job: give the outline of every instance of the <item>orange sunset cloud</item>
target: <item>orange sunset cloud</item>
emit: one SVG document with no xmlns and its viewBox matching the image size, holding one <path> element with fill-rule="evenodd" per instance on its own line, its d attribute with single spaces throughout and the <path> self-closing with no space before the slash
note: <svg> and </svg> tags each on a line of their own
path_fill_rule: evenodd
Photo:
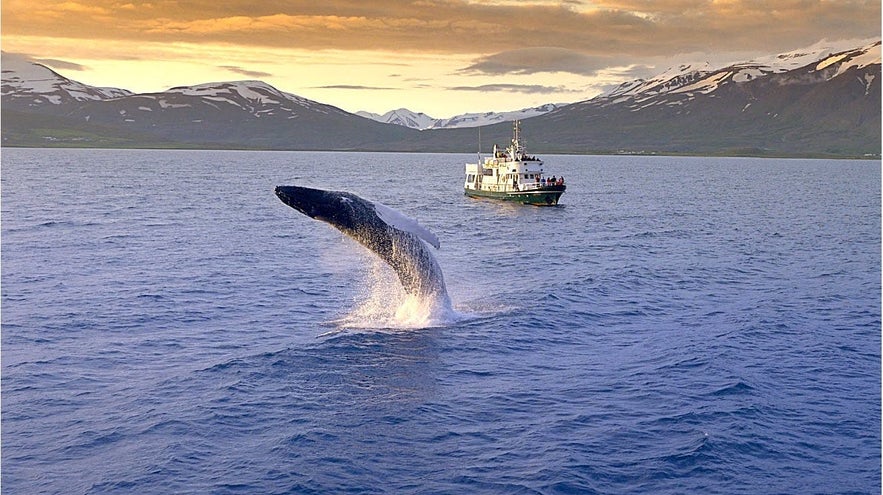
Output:
<svg viewBox="0 0 883 495">
<path fill-rule="evenodd" d="M 880 2 L 872 1 L 787 0 L 771 3 L 746 0 L 666 0 L 655 2 L 632 0 L 533 2 L 444 0 L 315 2 L 296 0 L 274 2 L 157 0 L 152 2 L 11 0 L 2 3 L 2 38 L 4 50 L 42 59 L 55 59 L 79 66 L 85 83 L 158 90 L 164 85 L 193 83 L 226 78 L 238 73 L 269 74 L 268 81 L 286 90 L 338 104 L 352 110 L 366 99 L 379 106 L 403 100 L 431 100 L 441 108 L 478 103 L 469 96 L 445 97 L 444 88 L 503 84 L 562 89 L 561 99 L 590 97 L 609 85 L 686 60 L 731 61 L 796 49 L 822 40 L 863 39 L 880 36 Z M 358 92 L 355 88 L 400 88 L 402 97 L 395 101 L 389 91 Z M 495 108 L 517 105 L 507 91 L 494 104 Z M 539 96 L 525 99 L 524 104 L 543 103 Z M 403 71 L 389 71 L 391 62 L 401 64 Z M 354 70 L 340 72 L 341 64 Z M 220 56 L 224 63 L 211 63 Z"/>
</svg>

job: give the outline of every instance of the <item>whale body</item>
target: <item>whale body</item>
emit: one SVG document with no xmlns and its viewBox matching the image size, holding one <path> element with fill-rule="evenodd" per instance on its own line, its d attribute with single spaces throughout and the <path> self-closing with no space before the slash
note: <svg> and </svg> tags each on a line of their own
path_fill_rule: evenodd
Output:
<svg viewBox="0 0 883 495">
<path fill-rule="evenodd" d="M 283 203 L 314 219 L 328 223 L 372 251 L 390 266 L 397 275 L 406 293 L 421 298 L 441 298 L 446 304 L 450 304 L 441 270 L 429 248 L 429 244 L 438 249 L 440 245 L 437 237 L 414 220 L 382 204 L 369 201 L 348 192 L 332 191 L 296 186 L 276 186 L 275 193 Z"/>
</svg>

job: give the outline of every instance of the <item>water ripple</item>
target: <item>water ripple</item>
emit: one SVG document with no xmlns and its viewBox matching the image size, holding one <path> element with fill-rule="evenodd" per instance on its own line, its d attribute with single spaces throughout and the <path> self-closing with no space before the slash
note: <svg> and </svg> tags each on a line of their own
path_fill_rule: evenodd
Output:
<svg viewBox="0 0 883 495">
<path fill-rule="evenodd" d="M 3 343 L 3 484 L 10 493 L 671 493 L 873 493 L 880 482 L 880 362 L 880 163 L 843 161 L 557 156 L 546 160 L 572 183 L 559 208 L 524 208 L 463 198 L 459 182 L 465 155 L 428 155 L 4 149 L 2 305 Z M 372 293 L 379 307 L 397 307 L 373 276 L 372 259 L 333 229 L 291 212 L 272 196 L 272 186 L 302 177 L 371 197 L 419 219 L 442 238 L 438 255 L 457 317 L 417 329 L 394 324 L 388 310 L 365 314 L 361 325 L 341 325 Z M 416 193 L 405 180 L 416 163 L 425 164 L 426 181 L 437 186 Z M 32 193 L 46 183 L 66 184 L 52 203 Z"/>
</svg>

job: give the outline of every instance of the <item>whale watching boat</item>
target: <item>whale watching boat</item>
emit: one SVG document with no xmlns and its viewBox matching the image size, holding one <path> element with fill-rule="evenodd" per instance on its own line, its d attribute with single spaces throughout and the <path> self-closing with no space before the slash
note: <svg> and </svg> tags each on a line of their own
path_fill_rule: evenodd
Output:
<svg viewBox="0 0 883 495">
<path fill-rule="evenodd" d="M 516 202 L 530 205 L 553 206 L 558 204 L 559 199 L 566 189 L 563 177 L 548 177 L 544 174 L 543 161 L 534 156 L 527 155 L 521 139 L 521 130 L 520 121 L 516 120 L 513 124 L 513 137 L 510 144 L 505 150 L 501 150 L 494 144 L 493 157 L 486 157 L 482 163 L 480 153 L 478 163 L 466 163 L 465 168 L 465 180 L 464 189 L 467 196 L 479 198 L 489 198 Z"/>
</svg>

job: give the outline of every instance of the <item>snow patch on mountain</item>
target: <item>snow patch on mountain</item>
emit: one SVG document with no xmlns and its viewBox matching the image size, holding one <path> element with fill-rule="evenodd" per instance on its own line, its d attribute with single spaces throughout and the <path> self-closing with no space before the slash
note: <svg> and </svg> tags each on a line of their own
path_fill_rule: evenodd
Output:
<svg viewBox="0 0 883 495">
<path fill-rule="evenodd" d="M 235 118 L 229 112 L 243 112 L 256 119 L 280 118 L 289 120 L 297 118 L 305 113 L 351 115 L 340 109 L 281 91 L 264 82 L 255 80 L 207 83 L 191 86 L 174 87 L 164 92 L 137 94 L 122 89 L 93 87 L 65 78 L 46 67 L 19 55 L 3 53 L 2 80 L 2 91 L 3 103 L 8 108 L 20 108 L 44 112 L 60 105 L 72 105 L 77 110 L 90 101 L 113 104 L 101 111 L 107 112 L 111 109 L 120 118 L 120 122 L 133 123 L 135 117 L 151 120 L 166 118 L 159 114 L 183 116 L 177 118 L 186 119 L 185 112 L 195 112 L 201 115 L 220 115 L 227 111 L 228 118 Z M 87 113 L 83 116 L 88 122 L 93 115 Z M 202 122 L 201 118 L 190 121 Z"/>
<path fill-rule="evenodd" d="M 14 54 L 8 54 L 4 52 L 2 56 L 2 89 L 0 95 L 5 96 L 30 95 L 38 98 L 32 102 L 36 104 L 45 103 L 56 105 L 71 101 L 89 101 L 111 99 L 131 95 L 130 91 L 114 88 L 103 88 L 90 86 L 65 78 L 43 65 L 33 62 L 22 56 Z"/>
<path fill-rule="evenodd" d="M 536 107 L 526 108 L 518 110 L 506 112 L 469 113 L 460 115 L 447 119 L 441 119 L 435 124 L 433 128 L 465 128 L 482 126 L 511 121 L 524 119 L 550 113 L 566 105 L 564 104 L 551 103 Z"/>
<path fill-rule="evenodd" d="M 705 94 L 707 94 L 717 89 L 723 81 L 730 77 L 735 73 L 731 71 L 723 71 L 718 73 L 712 74 L 708 77 L 703 78 L 692 84 L 675 89 L 672 93 L 680 93 L 699 92 Z"/>
<path fill-rule="evenodd" d="M 466 113 L 445 119 L 437 119 L 422 113 L 415 112 L 402 108 L 388 112 L 382 115 L 363 111 L 357 112 L 357 115 L 384 123 L 394 124 L 421 130 L 477 127 L 527 118 L 545 114 L 565 106 L 565 104 L 545 104 L 545 105 L 507 112 Z"/>
<path fill-rule="evenodd" d="M 879 41 L 850 54 L 850 56 L 847 60 L 847 63 L 842 63 L 837 71 L 837 75 L 843 74 L 843 73 L 852 68 L 856 68 L 860 69 L 873 64 L 881 64 L 881 44 Z"/>
<path fill-rule="evenodd" d="M 288 93 L 283 92 L 262 81 L 247 80 L 241 81 L 206 83 L 192 86 L 178 87 L 172 88 L 161 94 L 178 94 L 186 96 L 198 97 L 210 101 L 215 101 L 253 110 L 256 106 L 282 105 L 286 103 L 292 103 L 305 108 L 311 108 L 317 105 L 316 102 Z"/>
<path fill-rule="evenodd" d="M 685 85 L 690 84 L 700 79 L 702 75 L 707 74 L 711 70 L 708 63 L 702 64 L 684 64 L 669 68 L 660 74 L 649 79 L 639 79 L 627 82 L 622 84 L 603 96 L 612 97 L 624 97 L 641 95 L 654 95 L 669 92 Z"/>
<path fill-rule="evenodd" d="M 404 108 L 389 111 L 384 114 L 379 114 L 363 111 L 356 112 L 357 115 L 373 120 L 384 123 L 399 125 L 415 129 L 427 129 L 432 127 L 437 120 L 421 112 L 414 112 Z"/>
<path fill-rule="evenodd" d="M 874 39 L 865 40 L 821 41 L 808 47 L 780 54 L 756 58 L 746 62 L 734 63 L 724 67 L 712 68 L 709 63 L 699 64 L 684 64 L 670 68 L 653 78 L 628 81 L 599 97 L 611 100 L 624 97 L 652 96 L 670 93 L 700 92 L 710 93 L 729 80 L 736 82 L 745 82 L 774 73 L 781 73 L 818 63 L 816 71 L 847 59 L 853 61 L 849 66 L 841 66 L 839 73 L 853 66 L 860 68 L 875 63 L 880 63 L 880 42 Z M 856 51 L 855 46 L 863 46 Z"/>
<path fill-rule="evenodd" d="M 875 44 L 879 45 L 879 41 L 873 38 L 858 40 L 842 40 L 836 41 L 822 40 L 810 46 L 784 53 L 754 59 L 749 62 L 766 68 L 777 73 L 793 70 L 824 60 L 833 55 L 854 50 L 858 47 L 870 48 Z"/>
<path fill-rule="evenodd" d="M 731 82 L 742 83 L 773 74 L 777 74 L 812 66 L 815 73 L 834 66 L 831 72 L 820 73 L 821 77 L 833 78 L 854 67 L 859 68 L 881 63 L 880 40 L 862 40 L 862 48 L 855 48 L 856 40 L 832 43 L 825 40 L 803 49 L 712 69 L 707 63 L 698 65 L 686 64 L 670 68 L 659 75 L 648 79 L 640 79 L 624 83 L 605 94 L 583 103 L 596 102 L 605 106 L 629 103 L 634 112 L 652 105 L 665 104 L 671 106 L 682 104 L 684 95 L 689 99 L 695 94 L 711 94 L 721 86 Z M 671 99 L 659 100 L 655 97 L 672 95 Z M 863 81 L 869 88 L 872 81 Z M 645 103 L 653 98 L 653 103 Z"/>
</svg>

